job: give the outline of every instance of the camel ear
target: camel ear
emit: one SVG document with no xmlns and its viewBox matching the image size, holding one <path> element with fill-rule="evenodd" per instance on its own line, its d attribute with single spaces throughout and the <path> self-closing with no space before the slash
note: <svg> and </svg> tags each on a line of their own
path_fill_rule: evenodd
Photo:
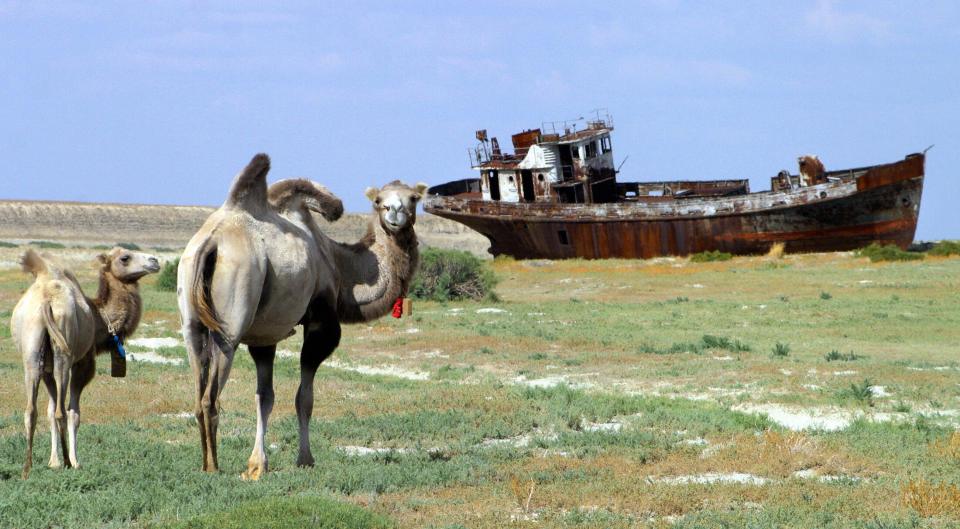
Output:
<svg viewBox="0 0 960 529">
<path fill-rule="evenodd" d="M 422 182 L 416 184 L 414 188 L 416 192 L 418 195 L 423 196 L 425 192 L 429 187 L 428 185 Z"/>
<path fill-rule="evenodd" d="M 376 188 L 372 187 L 368 187 L 365 191 L 365 196 L 371 201 L 375 201 L 379 192 Z"/>
<path fill-rule="evenodd" d="M 110 258 L 107 253 L 102 253 L 97 256 L 98 261 L 102 264 L 106 265 L 110 262 Z"/>
</svg>

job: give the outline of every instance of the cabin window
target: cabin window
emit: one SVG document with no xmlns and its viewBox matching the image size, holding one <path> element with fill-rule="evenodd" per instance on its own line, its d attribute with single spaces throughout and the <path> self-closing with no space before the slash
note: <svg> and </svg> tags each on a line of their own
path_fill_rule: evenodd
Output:
<svg viewBox="0 0 960 529">
<path fill-rule="evenodd" d="M 601 149 L 604 154 L 609 152 L 612 150 L 611 141 L 609 136 L 605 136 L 601 138 Z"/>
<path fill-rule="evenodd" d="M 597 147 L 595 142 L 590 142 L 585 145 L 585 158 L 588 159 L 596 157 L 597 153 Z"/>
<path fill-rule="evenodd" d="M 542 174 L 538 174 L 538 180 L 539 182 L 543 182 L 544 180 L 544 175 Z"/>
<path fill-rule="evenodd" d="M 561 245 L 569 245 L 569 241 L 568 234 L 566 230 L 560 230 L 557 232 L 559 241 Z"/>
<path fill-rule="evenodd" d="M 575 145 L 572 145 L 571 148 L 572 158 L 575 159 L 579 159 L 581 158 L 579 146 Z"/>
</svg>

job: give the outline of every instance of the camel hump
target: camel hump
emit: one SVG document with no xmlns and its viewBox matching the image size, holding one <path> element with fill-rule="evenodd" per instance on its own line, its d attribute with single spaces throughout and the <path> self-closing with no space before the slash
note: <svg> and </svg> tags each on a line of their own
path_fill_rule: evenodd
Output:
<svg viewBox="0 0 960 529">
<path fill-rule="evenodd" d="M 49 272 L 49 265 L 43 257 L 31 248 L 26 250 L 26 251 L 20 258 L 21 267 L 24 272 L 34 274 L 35 276 L 44 273 Z"/>
<path fill-rule="evenodd" d="M 325 186 L 309 180 L 300 178 L 282 180 L 270 185 L 268 192 L 268 200 L 272 206 L 281 211 L 303 207 L 321 215 L 328 221 L 332 222 L 338 220 L 342 215 L 344 210 L 342 201 Z"/>
<path fill-rule="evenodd" d="M 267 206 L 267 193 L 266 176 L 270 169 L 270 157 L 262 152 L 253 157 L 249 163 L 234 179 L 226 201 L 224 205 L 228 207 L 233 207 L 249 211 L 259 211 Z"/>
</svg>

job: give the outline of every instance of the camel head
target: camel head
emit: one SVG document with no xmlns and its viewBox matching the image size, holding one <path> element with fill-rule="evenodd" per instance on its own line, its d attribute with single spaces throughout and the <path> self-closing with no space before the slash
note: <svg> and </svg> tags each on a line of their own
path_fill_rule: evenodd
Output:
<svg viewBox="0 0 960 529">
<path fill-rule="evenodd" d="M 122 282 L 127 283 L 132 283 L 149 274 L 160 271 L 160 265 L 157 257 L 146 253 L 128 250 L 120 247 L 116 247 L 106 253 L 101 254 L 97 257 L 102 266 L 102 271 L 110 274 Z"/>
<path fill-rule="evenodd" d="M 396 233 L 413 226 L 415 222 L 417 204 L 428 187 L 425 183 L 419 183 L 411 187 L 396 180 L 379 189 L 371 187 L 367 189 L 365 194 L 373 203 L 374 210 L 378 215 L 381 226 L 389 233 Z"/>
</svg>

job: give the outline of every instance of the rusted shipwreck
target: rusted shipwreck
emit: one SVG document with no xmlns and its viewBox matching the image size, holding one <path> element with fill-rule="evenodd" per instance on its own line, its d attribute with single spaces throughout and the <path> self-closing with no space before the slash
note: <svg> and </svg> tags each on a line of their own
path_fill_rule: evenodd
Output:
<svg viewBox="0 0 960 529">
<path fill-rule="evenodd" d="M 716 250 L 740 254 L 766 253 L 774 243 L 783 242 L 788 252 L 853 250 L 874 242 L 907 247 L 914 238 L 923 186 L 925 153 L 910 154 L 898 162 L 826 172 L 816 157 L 801 157 L 798 175 L 785 170 L 771 178 L 771 190 L 750 193 L 747 179 L 699 181 L 618 182 L 611 144 L 612 120 L 607 115 L 589 121 L 548 123 L 512 136 L 514 154 L 503 153 L 496 138 L 488 138 L 485 130 L 477 131 L 478 145 L 470 150 L 471 164 L 481 177 L 458 180 L 431 187 L 423 203 L 427 212 L 465 224 L 490 239 L 490 252 L 522 258 L 643 258 L 688 254 Z"/>
</svg>

